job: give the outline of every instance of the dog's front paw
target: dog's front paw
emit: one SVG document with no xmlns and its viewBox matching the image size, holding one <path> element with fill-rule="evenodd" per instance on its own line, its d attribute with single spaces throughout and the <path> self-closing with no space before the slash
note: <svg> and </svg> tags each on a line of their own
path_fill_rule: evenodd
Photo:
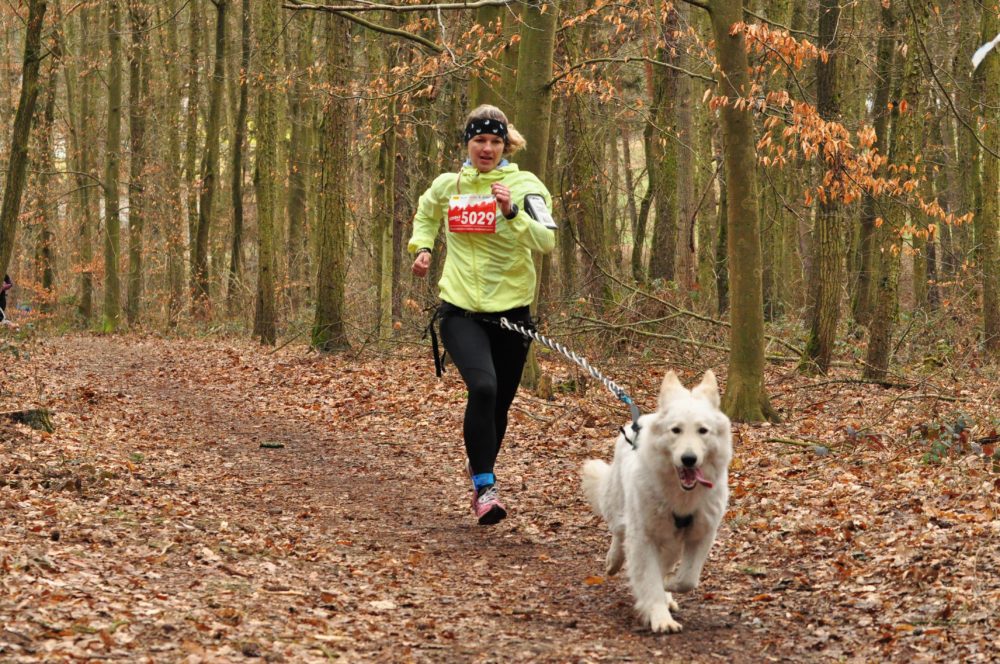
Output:
<svg viewBox="0 0 1000 664">
<path fill-rule="evenodd" d="M 612 532 L 612 540 L 606 555 L 606 562 L 605 571 L 608 576 L 612 576 L 621 570 L 625 559 L 625 552 L 623 544 L 623 538 L 621 534 L 617 534 Z"/>
<path fill-rule="evenodd" d="M 623 552 L 620 548 L 616 549 L 613 548 L 608 551 L 606 558 L 606 564 L 605 571 L 607 576 L 613 576 L 621 570 L 625 557 Z"/>
<path fill-rule="evenodd" d="M 665 589 L 670 592 L 683 593 L 687 593 L 692 591 L 698 587 L 698 579 L 676 578 L 671 578 L 665 585 Z"/>
<path fill-rule="evenodd" d="M 682 631 L 682 625 L 674 620 L 667 605 L 662 605 L 654 608 L 650 613 L 650 624 L 651 630 L 655 633 L 660 633 L 664 632 L 671 633 L 676 633 Z"/>
</svg>

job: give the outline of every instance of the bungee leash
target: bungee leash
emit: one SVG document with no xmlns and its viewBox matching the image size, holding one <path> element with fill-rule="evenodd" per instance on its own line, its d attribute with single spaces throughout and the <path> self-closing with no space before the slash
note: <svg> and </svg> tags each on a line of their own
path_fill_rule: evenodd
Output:
<svg viewBox="0 0 1000 664">
<path fill-rule="evenodd" d="M 598 380 L 621 401 L 629 407 L 632 419 L 631 428 L 632 436 L 631 440 L 623 427 L 618 428 L 633 450 L 637 449 L 638 436 L 640 429 L 639 423 L 640 411 L 634 402 L 624 390 L 613 381 L 606 377 L 598 370 L 590 365 L 588 361 L 563 345 L 542 335 L 536 331 L 519 324 L 510 322 L 506 317 L 500 317 L 500 327 L 516 332 L 529 339 L 536 341 L 544 346 L 557 352 L 585 370 L 594 378 Z"/>
</svg>

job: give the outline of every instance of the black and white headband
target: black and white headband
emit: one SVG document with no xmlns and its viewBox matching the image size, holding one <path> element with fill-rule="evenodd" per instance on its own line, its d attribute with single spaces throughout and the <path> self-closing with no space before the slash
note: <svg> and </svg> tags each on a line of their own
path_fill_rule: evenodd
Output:
<svg viewBox="0 0 1000 664">
<path fill-rule="evenodd" d="M 465 128 L 464 137 L 464 142 L 467 143 L 475 136 L 483 134 L 490 134 L 498 136 L 507 142 L 508 135 L 507 124 L 503 121 L 492 119 L 476 119 L 469 122 Z"/>
</svg>

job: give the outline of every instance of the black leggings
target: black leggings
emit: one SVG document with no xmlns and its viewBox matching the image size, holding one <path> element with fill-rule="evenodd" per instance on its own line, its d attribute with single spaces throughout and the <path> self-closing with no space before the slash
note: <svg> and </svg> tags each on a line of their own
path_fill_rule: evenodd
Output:
<svg viewBox="0 0 1000 664">
<path fill-rule="evenodd" d="M 498 321 L 502 316 L 513 322 L 528 324 L 530 316 L 527 306 L 496 314 L 469 314 L 445 302 L 441 310 L 441 334 L 443 343 L 468 388 L 468 400 L 464 417 L 463 438 L 473 474 L 493 473 L 496 459 L 507 428 L 508 412 L 520 381 L 530 342 L 518 333 L 501 328 Z"/>
</svg>

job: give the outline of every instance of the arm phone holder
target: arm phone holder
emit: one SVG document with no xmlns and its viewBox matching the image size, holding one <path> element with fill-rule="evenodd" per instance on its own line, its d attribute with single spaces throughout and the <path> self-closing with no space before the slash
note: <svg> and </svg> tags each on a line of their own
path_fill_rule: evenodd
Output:
<svg viewBox="0 0 1000 664">
<path fill-rule="evenodd" d="M 543 196 L 539 194 L 527 194 L 524 199 L 524 209 L 534 220 L 540 223 L 547 228 L 555 230 L 557 226 L 548 208 Z"/>
</svg>

